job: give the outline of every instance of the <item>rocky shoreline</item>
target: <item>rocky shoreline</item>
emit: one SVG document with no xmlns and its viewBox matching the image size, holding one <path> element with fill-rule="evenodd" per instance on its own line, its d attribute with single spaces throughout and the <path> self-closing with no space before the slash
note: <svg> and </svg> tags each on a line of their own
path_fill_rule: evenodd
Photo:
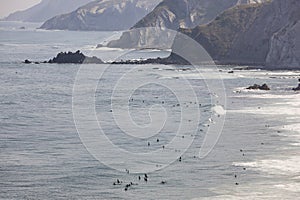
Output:
<svg viewBox="0 0 300 200">
<path fill-rule="evenodd" d="M 55 64 L 53 63 L 60 64 L 157 64 L 172 65 L 170 64 L 177 65 L 190 65 L 190 63 L 185 60 L 180 58 L 180 57 L 172 55 L 166 58 L 161 58 L 159 57 L 155 58 L 151 58 L 144 60 L 132 60 L 107 62 L 102 61 L 101 59 L 94 56 L 92 57 L 88 57 L 78 50 L 74 53 L 72 52 L 62 52 L 58 53 L 55 57 L 47 61 L 42 61 L 40 62 L 36 61 L 32 61 L 28 59 L 27 59 L 22 63 L 29 64 L 37 64 L 44 63 Z"/>
<path fill-rule="evenodd" d="M 164 58 L 156 57 L 158 58 L 151 58 L 144 60 L 125 60 L 127 61 L 120 60 L 122 61 L 105 62 L 98 58 L 94 56 L 93 57 L 89 57 L 85 55 L 79 50 L 75 51 L 77 52 L 62 52 L 58 53 L 55 57 L 47 61 L 37 62 L 31 61 L 27 59 L 22 63 L 29 64 L 39 64 L 43 63 L 48 64 L 101 64 L 124 65 L 140 65 L 151 64 L 174 65 L 191 65 L 189 62 L 177 55 L 173 53 L 168 57 Z M 261 85 L 255 84 L 246 88 L 248 90 L 263 90 L 267 91 L 271 90 L 269 86 L 266 84 Z M 232 71 L 227 72 L 232 74 L 235 72 L 233 70 L 247 70 L 254 69 L 254 68 L 248 66 L 244 68 L 242 67 L 235 68 L 234 67 Z M 300 80 L 299 78 L 299 83 L 297 87 L 291 89 L 294 91 L 300 91 Z M 255 69 L 258 69 L 257 65 Z"/>
<path fill-rule="evenodd" d="M 170 56 L 163 58 L 159 57 L 155 58 L 151 58 L 143 60 L 125 60 L 109 62 L 104 62 L 99 58 L 95 56 L 91 57 L 84 55 L 79 49 L 75 52 L 62 52 L 58 53 L 55 57 L 46 61 L 33 61 L 29 59 L 24 60 L 23 63 L 28 64 L 39 64 L 43 63 L 58 64 L 108 64 L 129 65 L 127 64 L 136 65 L 152 64 L 173 65 L 191 65 L 191 63 L 177 55 L 172 52 Z M 213 64 L 218 65 L 229 66 L 227 65 L 238 66 L 235 70 L 246 69 L 264 69 L 266 66 L 261 63 L 229 63 L 231 62 L 226 63 L 217 61 L 213 61 Z M 283 70 L 286 68 L 272 68 L 268 67 L 268 70 Z M 299 68 L 294 68 L 294 70 L 299 70 Z M 293 70 L 293 68 L 289 68 L 289 70 Z M 206 64 L 204 63 L 197 63 L 200 64 Z M 244 66 L 246 67 L 239 67 Z"/>
</svg>

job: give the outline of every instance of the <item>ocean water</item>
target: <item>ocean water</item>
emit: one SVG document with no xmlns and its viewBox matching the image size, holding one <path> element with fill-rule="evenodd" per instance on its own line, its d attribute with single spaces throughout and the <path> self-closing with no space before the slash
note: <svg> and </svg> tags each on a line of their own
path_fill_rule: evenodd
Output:
<svg viewBox="0 0 300 200">
<path fill-rule="evenodd" d="M 106 61 L 147 58 L 161 56 L 168 56 L 169 52 L 146 50 L 140 51 L 102 48 L 96 49 L 97 44 L 117 36 L 118 32 L 80 32 L 35 30 L 36 24 L 25 24 L 1 22 L 0 37 L 0 199 L 296 199 L 300 193 L 300 173 L 299 168 L 300 136 L 300 94 L 290 90 L 298 84 L 299 71 L 235 70 L 234 74 L 229 74 L 233 66 L 202 66 L 122 65 L 22 64 L 23 60 L 43 61 L 51 58 L 61 51 L 74 51 L 79 49 L 88 55 L 95 55 Z M 271 91 L 251 91 L 244 89 L 253 83 L 261 84 L 266 83 L 271 87 Z M 206 136 L 211 136 L 212 143 L 217 142 L 207 156 L 199 156 L 199 152 L 207 143 Z M 102 133 L 106 134 L 101 141 L 95 139 Z M 125 185 L 131 182 L 135 183 L 125 191 Z M 122 181 L 122 185 L 112 185 L 118 179 Z M 148 180 L 144 182 L 144 173 L 148 174 Z M 25 30 L 18 29 L 25 25 Z"/>
</svg>

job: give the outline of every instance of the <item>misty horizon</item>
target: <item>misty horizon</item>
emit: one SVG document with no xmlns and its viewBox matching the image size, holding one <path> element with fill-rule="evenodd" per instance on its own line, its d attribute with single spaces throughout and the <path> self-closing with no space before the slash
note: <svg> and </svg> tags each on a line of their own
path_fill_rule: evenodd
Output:
<svg viewBox="0 0 300 200">
<path fill-rule="evenodd" d="M 17 0 L 1 0 L 0 14 L 0 18 L 2 18 L 6 17 L 11 14 L 18 11 L 22 11 L 27 9 L 41 2 L 41 0 L 25 0 L 21 1 Z"/>
</svg>

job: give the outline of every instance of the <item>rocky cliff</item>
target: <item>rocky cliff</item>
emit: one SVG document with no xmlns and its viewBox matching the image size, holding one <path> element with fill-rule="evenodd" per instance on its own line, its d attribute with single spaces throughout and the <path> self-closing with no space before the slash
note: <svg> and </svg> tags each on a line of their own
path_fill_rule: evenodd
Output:
<svg viewBox="0 0 300 200">
<path fill-rule="evenodd" d="M 192 28 L 198 25 L 205 24 L 214 19 L 214 18 L 225 10 L 234 6 L 238 4 L 246 4 L 259 3 L 266 0 L 263 0 L 194 0 L 164 0 L 150 13 L 132 27 L 130 31 L 124 32 L 119 40 L 113 41 L 108 44 L 109 47 L 134 48 L 170 48 L 172 44 L 172 38 L 175 36 L 170 33 L 171 37 L 163 39 L 165 41 L 169 41 L 168 43 L 160 42 L 160 43 L 152 41 L 159 41 L 158 39 L 154 39 L 154 37 L 161 38 L 161 36 L 151 33 L 151 38 L 149 38 L 149 31 L 144 27 L 150 27 L 165 28 L 173 30 L 177 30 L 179 28 Z"/>
<path fill-rule="evenodd" d="M 9 15 L 8 17 L 4 18 L 4 20 L 9 21 L 14 21 L 35 22 L 43 22 L 57 15 L 70 12 L 83 5 L 88 3 L 92 1 L 93 0 L 42 0 L 40 3 L 30 8 L 23 11 L 18 11 Z"/>
<path fill-rule="evenodd" d="M 278 32 L 272 36 L 271 41 L 270 50 L 267 56 L 266 61 L 266 65 L 270 67 L 282 68 L 287 69 L 291 68 L 293 69 L 300 68 L 300 21 L 296 21 L 298 22 L 292 22 L 283 28 Z"/>
<path fill-rule="evenodd" d="M 97 0 L 79 8 L 73 12 L 55 17 L 45 22 L 41 27 L 43 29 L 54 29 L 67 30 L 102 31 L 106 31 L 125 30 L 133 26 L 136 22 L 142 18 L 154 8 L 161 0 L 101 0 Z"/>
<path fill-rule="evenodd" d="M 133 28 L 150 27 L 161 27 L 176 30 L 180 27 L 183 28 L 191 28 L 197 26 L 197 25 L 206 23 L 215 18 L 218 14 L 227 9 L 233 6 L 237 3 L 237 0 L 226 0 L 228 1 L 220 0 L 213 0 L 209 1 L 205 0 L 164 0 L 150 13 L 136 24 Z"/>
<path fill-rule="evenodd" d="M 243 64 L 266 65 L 275 68 L 295 68 L 300 67 L 299 60 L 299 40 L 300 0 L 274 0 L 271 2 L 254 5 L 241 5 L 228 10 L 219 16 L 213 21 L 206 25 L 199 26 L 193 29 L 186 29 L 181 31 L 193 38 L 201 44 L 215 60 L 223 64 Z"/>
</svg>

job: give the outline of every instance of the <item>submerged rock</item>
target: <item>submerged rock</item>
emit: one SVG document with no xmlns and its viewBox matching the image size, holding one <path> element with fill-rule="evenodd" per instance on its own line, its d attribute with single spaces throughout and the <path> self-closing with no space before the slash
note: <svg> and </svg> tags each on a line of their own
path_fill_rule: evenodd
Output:
<svg viewBox="0 0 300 200">
<path fill-rule="evenodd" d="M 255 84 L 254 85 L 247 88 L 249 90 L 270 90 L 270 89 L 267 84 L 264 84 L 260 86 L 261 85 Z"/>
</svg>

